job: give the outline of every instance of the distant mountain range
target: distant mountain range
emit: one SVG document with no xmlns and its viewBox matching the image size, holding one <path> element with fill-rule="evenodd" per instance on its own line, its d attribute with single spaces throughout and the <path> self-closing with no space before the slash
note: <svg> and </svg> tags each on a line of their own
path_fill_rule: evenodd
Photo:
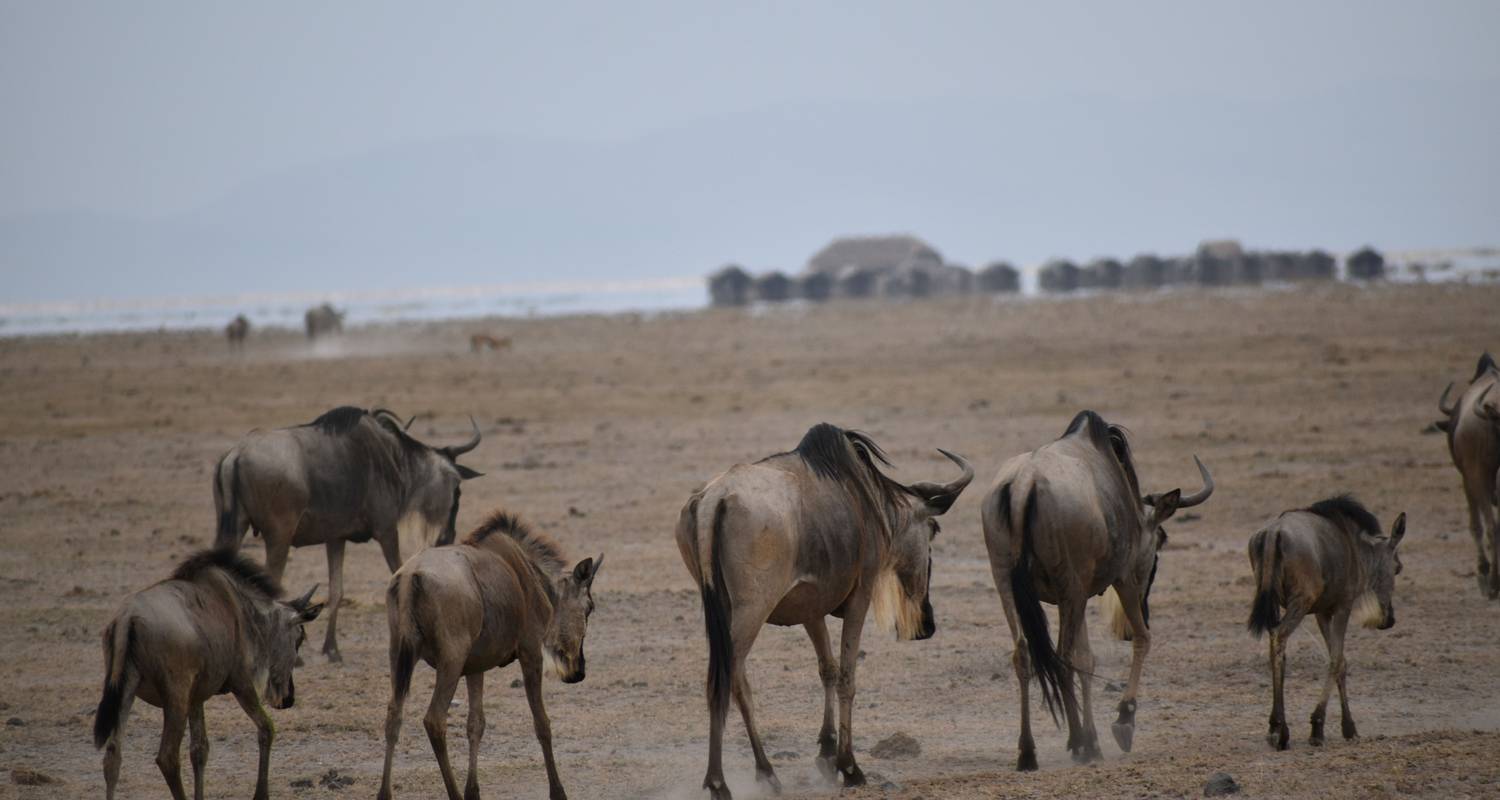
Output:
<svg viewBox="0 0 1500 800">
<path fill-rule="evenodd" d="M 0 217 L 0 263 L 9 300 L 259 291 L 311 290 L 702 275 L 726 262 L 795 271 L 826 241 L 841 234 L 913 232 L 933 243 L 948 261 L 976 264 L 999 257 L 1025 264 L 1051 257 L 1129 256 L 1139 251 L 1188 252 L 1203 238 L 1235 236 L 1251 247 L 1421 247 L 1491 243 L 1500 231 L 1500 87 L 1479 84 L 1357 85 L 1317 96 L 1290 95 L 1245 105 L 1204 98 L 1135 102 L 1087 96 L 1011 102 L 951 100 L 892 105 L 830 104 L 769 109 L 702 122 L 619 144 L 534 141 L 496 136 L 420 142 L 262 176 L 182 215 L 144 218 L 64 211 Z"/>
</svg>

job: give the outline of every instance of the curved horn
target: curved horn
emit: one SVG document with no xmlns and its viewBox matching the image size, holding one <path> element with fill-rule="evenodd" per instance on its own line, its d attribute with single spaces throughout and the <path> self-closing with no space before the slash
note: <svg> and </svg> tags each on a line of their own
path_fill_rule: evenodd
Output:
<svg viewBox="0 0 1500 800">
<path fill-rule="evenodd" d="M 309 605 L 315 592 L 319 588 L 319 584 L 315 583 L 305 594 L 289 602 L 288 605 L 300 611 L 306 609 Z"/>
<path fill-rule="evenodd" d="M 471 414 L 469 417 L 473 431 L 473 434 L 470 440 L 461 445 L 450 446 L 442 449 L 449 456 L 455 458 L 474 449 L 481 442 L 481 434 L 476 423 Z"/>
<path fill-rule="evenodd" d="M 1194 460 L 1203 481 L 1203 488 L 1198 492 L 1189 496 L 1182 496 L 1178 504 L 1178 509 L 1196 506 L 1206 501 L 1213 493 L 1215 486 L 1211 473 L 1195 454 Z M 1147 505 L 1154 505 L 1158 495 L 1153 493 L 1142 498 L 1143 503 Z"/>
<path fill-rule="evenodd" d="M 1496 423 L 1500 423 L 1500 414 L 1485 404 L 1485 398 L 1494 387 L 1493 383 L 1483 390 L 1476 401 L 1474 409 L 1477 416 L 1488 421 Z"/>
<path fill-rule="evenodd" d="M 962 470 L 961 476 L 950 483 L 942 484 L 923 482 L 912 484 L 909 488 L 935 508 L 940 508 L 937 513 L 945 512 L 974 478 L 975 472 L 971 464 L 963 457 L 938 447 L 939 452 L 952 461 Z"/>
<path fill-rule="evenodd" d="M 1457 411 L 1457 404 L 1450 406 L 1447 405 L 1449 394 L 1454 385 L 1451 381 L 1445 389 L 1439 400 L 1438 406 L 1441 412 L 1446 415 L 1451 416 Z"/>
</svg>

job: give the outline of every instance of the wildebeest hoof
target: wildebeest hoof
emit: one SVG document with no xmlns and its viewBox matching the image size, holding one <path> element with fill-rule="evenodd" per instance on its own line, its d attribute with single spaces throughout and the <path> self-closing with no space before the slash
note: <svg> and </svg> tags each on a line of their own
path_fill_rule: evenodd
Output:
<svg viewBox="0 0 1500 800">
<path fill-rule="evenodd" d="M 465 787 L 464 800 L 480 800 L 480 795 L 478 787 L 476 783 L 471 783 Z"/>
<path fill-rule="evenodd" d="M 729 788 L 722 778 L 716 778 L 714 779 L 705 779 L 703 788 L 708 789 L 712 800 L 732 800 L 732 794 Z"/>
<path fill-rule="evenodd" d="M 1289 729 L 1283 725 L 1279 730 L 1274 730 L 1268 734 L 1266 738 L 1268 743 L 1276 750 L 1281 751 L 1287 750 L 1289 746 Z"/>
<path fill-rule="evenodd" d="M 1316 747 L 1320 747 L 1324 745 L 1325 741 L 1324 737 L 1320 734 L 1313 734 L 1309 739 L 1310 746 Z"/>
<path fill-rule="evenodd" d="M 1038 770 L 1038 764 L 1035 752 L 1034 750 L 1022 750 L 1019 756 L 1017 764 L 1017 771 L 1028 772 Z"/>
<path fill-rule="evenodd" d="M 341 654 L 337 649 L 330 651 L 325 651 L 325 654 L 329 662 L 335 664 L 341 664 L 343 661 Z"/>
<path fill-rule="evenodd" d="M 1082 764 L 1086 764 L 1102 760 L 1102 753 L 1097 744 L 1089 744 L 1080 747 L 1073 752 L 1072 759 L 1075 763 Z"/>
<path fill-rule="evenodd" d="M 825 780 L 831 783 L 835 781 L 838 772 L 833 756 L 819 756 L 815 760 L 815 764 L 819 772 Z"/>
<path fill-rule="evenodd" d="M 865 785 L 866 779 L 861 769 L 855 764 L 851 764 L 840 769 L 843 779 L 843 785 L 846 787 L 852 787 Z"/>
<path fill-rule="evenodd" d="M 549 800 L 567 800 L 567 796 L 565 791 L 560 785 L 551 789 L 549 793 Z"/>
<path fill-rule="evenodd" d="M 1114 739 L 1121 750 L 1128 753 L 1132 748 L 1133 742 L 1134 724 L 1113 723 L 1111 728 Z"/>
<path fill-rule="evenodd" d="M 782 793 L 782 785 L 779 779 L 772 770 L 762 771 L 757 770 L 757 783 L 765 785 L 773 794 L 778 795 Z"/>
<path fill-rule="evenodd" d="M 1344 739 L 1349 740 L 1354 740 L 1359 738 L 1355 725 L 1352 721 L 1344 720 L 1342 724 L 1342 734 Z"/>
</svg>

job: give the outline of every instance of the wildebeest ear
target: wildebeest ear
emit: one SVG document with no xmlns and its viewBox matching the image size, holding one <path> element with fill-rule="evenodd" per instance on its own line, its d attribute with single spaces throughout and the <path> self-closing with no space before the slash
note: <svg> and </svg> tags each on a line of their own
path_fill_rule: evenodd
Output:
<svg viewBox="0 0 1500 800">
<path fill-rule="evenodd" d="M 1153 515 L 1156 522 L 1161 523 L 1171 517 L 1177 511 L 1181 497 L 1181 489 L 1174 489 L 1170 491 L 1152 498 Z"/>
<path fill-rule="evenodd" d="M 947 512 L 952 506 L 959 496 L 959 492 L 948 492 L 925 494 L 921 491 L 922 484 L 918 484 L 911 487 L 922 497 L 929 514 L 933 516 L 940 516 Z"/>
<path fill-rule="evenodd" d="M 1406 527 L 1406 515 L 1403 511 L 1395 520 L 1392 525 L 1389 543 L 1390 549 L 1394 550 L 1399 544 L 1405 533 Z"/>
<path fill-rule="evenodd" d="M 572 574 L 575 581 L 582 586 L 590 586 L 603 560 L 602 552 L 597 558 L 586 558 L 575 566 Z"/>
<path fill-rule="evenodd" d="M 485 474 L 462 465 L 455 462 L 455 467 L 462 480 L 467 480 L 483 476 Z"/>
<path fill-rule="evenodd" d="M 305 623 L 310 622 L 316 619 L 325 607 L 326 603 L 318 603 L 298 610 L 298 615 L 300 623 Z"/>
</svg>

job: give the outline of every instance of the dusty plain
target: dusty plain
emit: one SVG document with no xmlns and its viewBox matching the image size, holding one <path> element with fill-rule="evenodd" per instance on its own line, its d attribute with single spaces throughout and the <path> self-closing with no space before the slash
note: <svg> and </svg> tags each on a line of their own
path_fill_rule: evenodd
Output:
<svg viewBox="0 0 1500 800">
<path fill-rule="evenodd" d="M 583 684 L 546 686 L 562 776 L 572 798 L 696 798 L 705 766 L 706 726 L 702 687 L 706 658 L 698 599 L 671 538 L 679 510 L 692 488 L 728 466 L 792 447 L 809 425 L 824 420 L 868 431 L 891 453 L 901 480 L 950 478 L 937 446 L 969 456 L 981 475 L 942 522 L 932 584 L 939 631 L 929 642 L 899 643 L 887 631 L 867 630 L 854 720 L 857 751 L 871 784 L 847 797 L 1197 797 L 1214 771 L 1229 771 L 1252 798 L 1500 797 L 1500 605 L 1480 598 L 1461 490 L 1441 435 L 1425 434 L 1444 384 L 1468 379 L 1482 350 L 1500 347 L 1500 288 L 1323 286 L 1277 291 L 1184 292 L 1028 301 L 981 298 L 660 315 L 473 321 L 360 328 L 312 348 L 294 331 L 255 331 L 243 355 L 230 355 L 219 333 L 155 333 L 0 340 L 0 777 L 0 798 L 103 796 L 101 763 L 88 735 L 103 673 L 99 634 L 124 594 L 155 581 L 212 536 L 211 465 L 246 430 L 302 423 L 335 405 L 383 406 L 420 416 L 412 431 L 435 444 L 461 441 L 472 412 L 485 440 L 464 462 L 488 474 L 465 485 L 460 530 L 502 504 L 554 535 L 574 559 L 604 551 Z M 1014 773 L 1019 715 L 1009 639 L 984 555 L 977 507 L 1001 461 L 1052 440 L 1083 407 L 1131 429 L 1146 490 L 1196 486 L 1195 452 L 1214 470 L 1220 488 L 1207 504 L 1173 521 L 1152 600 L 1154 645 L 1145 671 L 1134 753 L 1120 754 L 1107 730 L 1131 652 L 1092 618 L 1103 763 L 1074 767 L 1050 721 L 1037 725 L 1041 772 Z M 1244 542 L 1272 514 L 1349 489 L 1387 522 L 1401 509 L 1410 515 L 1393 630 L 1350 633 L 1350 698 L 1363 740 L 1308 747 L 1307 722 L 1325 667 L 1323 644 L 1309 623 L 1292 640 L 1288 700 L 1293 749 L 1271 753 L 1263 739 L 1270 700 L 1265 648 L 1243 629 L 1251 593 Z M 273 797 L 373 796 L 379 780 L 387 680 L 384 560 L 370 543 L 349 548 L 340 666 L 318 655 L 323 623 L 312 625 L 295 709 L 276 713 Z M 791 798 L 833 795 L 812 766 L 822 698 L 813 653 L 801 629 L 768 628 L 749 659 L 759 723 Z M 480 781 L 487 797 L 544 797 L 547 787 L 515 665 L 489 676 Z M 256 766 L 253 727 L 227 696 L 209 704 L 209 797 L 249 796 Z M 398 797 L 437 798 L 442 785 L 419 719 L 433 680 L 425 666 L 417 674 L 396 759 Z M 154 761 L 161 712 L 138 702 L 128 728 L 121 796 L 165 796 Z M 725 761 L 738 797 L 754 796 L 752 761 L 737 715 L 730 718 Z M 285 584 L 296 591 L 327 578 L 321 548 L 294 551 Z M 916 758 L 876 759 L 869 749 L 898 731 L 921 743 Z M 466 752 L 462 691 L 450 719 L 450 746 L 461 781 Z M 514 337 L 508 351 L 471 355 L 467 335 L 481 331 Z M 56 782 L 35 787 L 13 783 L 12 769 L 36 770 Z M 319 785 L 331 769 L 355 782 L 339 790 Z"/>
</svg>

